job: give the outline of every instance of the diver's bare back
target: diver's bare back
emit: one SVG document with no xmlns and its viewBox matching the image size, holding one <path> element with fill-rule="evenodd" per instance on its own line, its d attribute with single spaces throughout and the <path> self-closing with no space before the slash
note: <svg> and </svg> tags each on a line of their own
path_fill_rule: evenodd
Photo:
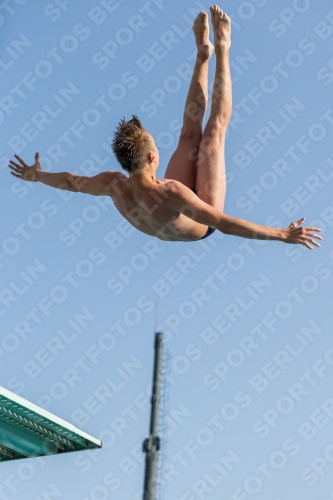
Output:
<svg viewBox="0 0 333 500">
<path fill-rule="evenodd" d="M 168 202 L 171 193 L 173 189 L 177 188 L 181 194 L 184 191 L 190 191 L 187 187 L 174 180 L 164 179 L 156 179 L 155 184 L 148 187 L 137 190 L 130 185 L 129 178 L 125 175 L 119 172 L 113 172 L 113 178 L 110 186 L 109 193 L 115 206 L 122 216 L 127 219 L 129 223 L 145 234 L 157 237 L 162 240 L 169 241 L 194 241 L 200 239 L 207 230 L 207 226 L 196 222 L 185 215 L 176 211 Z M 197 196 L 191 192 L 186 195 Z"/>
</svg>

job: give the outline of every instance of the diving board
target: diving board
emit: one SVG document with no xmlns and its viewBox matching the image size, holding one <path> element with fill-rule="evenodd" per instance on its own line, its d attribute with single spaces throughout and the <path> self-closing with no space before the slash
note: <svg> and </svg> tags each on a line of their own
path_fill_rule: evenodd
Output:
<svg viewBox="0 0 333 500">
<path fill-rule="evenodd" d="M 71 424 L 17 395 L 6 389 L 0 386 L 0 462 L 24 458 L 29 458 L 98 448 L 102 448 L 102 442 L 77 428 Z"/>
</svg>

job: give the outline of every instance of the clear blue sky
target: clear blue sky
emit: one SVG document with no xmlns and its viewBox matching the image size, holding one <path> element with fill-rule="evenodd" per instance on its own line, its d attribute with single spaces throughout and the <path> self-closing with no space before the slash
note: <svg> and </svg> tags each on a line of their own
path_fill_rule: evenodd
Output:
<svg viewBox="0 0 333 500">
<path fill-rule="evenodd" d="M 141 445 L 149 430 L 149 402 L 155 328 L 163 333 L 169 373 L 164 422 L 164 489 L 163 498 L 182 500 L 273 500 L 333 498 L 332 388 L 333 358 L 331 335 L 332 284 L 333 269 L 332 208 L 333 158 L 333 61 L 332 57 L 333 11 L 329 0 L 227 1 L 221 6 L 233 19 L 231 62 L 234 114 L 229 128 L 226 149 L 228 184 L 225 213 L 263 224 L 284 227 L 304 216 L 307 224 L 323 227 L 323 248 L 312 251 L 275 242 L 263 243 L 215 234 L 202 242 L 169 244 L 137 232 L 124 221 L 109 199 L 59 192 L 43 185 L 23 183 L 9 175 L 7 164 L 16 152 L 30 164 L 38 150 L 44 170 L 71 171 L 90 176 L 107 169 L 121 170 L 110 150 L 110 139 L 120 118 L 137 114 L 160 148 L 159 177 L 163 177 L 167 163 L 176 146 L 195 48 L 191 27 L 195 14 L 210 7 L 205 2 L 156 0 L 137 2 L 107 0 L 79 2 L 61 0 L 44 2 L 9 0 L 0 4 L 1 49 L 0 54 L 1 97 L 0 102 L 2 201 L 0 262 L 1 385 L 66 419 L 105 442 L 101 451 L 1 464 L 0 498 L 98 500 L 111 498 L 125 500 L 140 498 L 144 472 Z M 213 82 L 215 57 L 211 61 L 209 80 Z"/>
</svg>

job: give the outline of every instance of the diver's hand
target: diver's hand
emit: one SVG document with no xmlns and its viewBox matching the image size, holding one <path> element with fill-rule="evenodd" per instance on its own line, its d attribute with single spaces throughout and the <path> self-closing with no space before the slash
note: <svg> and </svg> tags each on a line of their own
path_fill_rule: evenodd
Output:
<svg viewBox="0 0 333 500">
<path fill-rule="evenodd" d="M 290 224 L 288 228 L 284 231 L 285 235 L 284 242 L 291 244 L 301 244 L 312 250 L 313 248 L 310 243 L 318 247 L 322 246 L 314 240 L 314 238 L 322 241 L 322 237 L 314 233 L 314 231 L 321 232 L 321 228 L 313 227 L 300 227 L 303 222 L 304 222 L 305 218 L 299 220 Z"/>
<path fill-rule="evenodd" d="M 30 181 L 34 182 L 37 181 L 37 173 L 41 168 L 39 160 L 39 154 L 40 153 L 36 152 L 35 157 L 35 162 L 33 166 L 29 166 L 17 155 L 13 155 L 19 163 L 17 163 L 11 160 L 8 166 L 11 170 L 12 175 L 25 181 Z"/>
</svg>

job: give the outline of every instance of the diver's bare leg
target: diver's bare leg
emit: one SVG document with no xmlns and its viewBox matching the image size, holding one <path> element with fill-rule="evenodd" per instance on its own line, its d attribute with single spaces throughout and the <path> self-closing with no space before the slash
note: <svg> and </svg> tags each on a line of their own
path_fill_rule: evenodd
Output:
<svg viewBox="0 0 333 500">
<path fill-rule="evenodd" d="M 193 27 L 197 48 L 197 56 L 192 78 L 187 97 L 183 118 L 183 124 L 177 148 L 171 158 L 165 173 L 165 178 L 178 180 L 190 188 L 194 190 L 196 182 L 196 166 L 197 158 L 200 142 L 202 138 L 202 124 L 207 107 L 208 97 L 208 63 L 214 49 L 209 39 L 209 32 L 208 15 L 204 12 L 200 12 L 194 22 Z"/>
<path fill-rule="evenodd" d="M 214 30 L 214 40 L 216 59 L 216 70 L 212 96 L 212 100 L 211 113 L 204 131 L 199 151 L 196 185 L 196 190 L 200 198 L 207 203 L 222 211 L 223 211 L 226 191 L 225 158 L 224 152 L 225 142 L 225 136 L 232 110 L 232 91 L 229 60 L 229 51 L 231 43 L 230 38 L 230 18 L 216 5 L 210 8 L 213 28 Z"/>
</svg>

